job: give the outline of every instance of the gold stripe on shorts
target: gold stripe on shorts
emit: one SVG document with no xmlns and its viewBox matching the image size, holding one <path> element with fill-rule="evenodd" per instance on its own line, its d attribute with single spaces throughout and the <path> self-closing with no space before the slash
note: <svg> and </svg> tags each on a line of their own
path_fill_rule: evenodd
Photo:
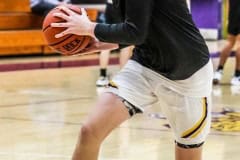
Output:
<svg viewBox="0 0 240 160">
<path fill-rule="evenodd" d="M 207 98 L 205 98 L 207 97 L 203 98 L 203 112 L 201 117 L 197 123 L 191 128 L 185 131 L 181 136 L 181 138 L 186 138 L 190 137 L 193 138 L 197 136 L 202 130 L 206 124 L 207 112 L 208 114 L 207 107 Z"/>
<path fill-rule="evenodd" d="M 109 82 L 108 86 L 111 87 L 118 89 L 118 87 L 116 83 L 115 84 L 112 80 L 110 81 Z"/>
<path fill-rule="evenodd" d="M 205 126 L 206 125 L 206 121 L 204 121 L 204 122 L 200 128 L 193 134 L 189 137 L 194 138 L 198 136 L 201 132 Z"/>
</svg>

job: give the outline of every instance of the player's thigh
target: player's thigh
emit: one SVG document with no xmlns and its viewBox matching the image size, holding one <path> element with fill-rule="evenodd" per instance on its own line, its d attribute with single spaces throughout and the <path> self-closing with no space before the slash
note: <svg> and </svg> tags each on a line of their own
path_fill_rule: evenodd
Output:
<svg viewBox="0 0 240 160">
<path fill-rule="evenodd" d="M 239 33 L 236 38 L 236 54 L 239 55 L 240 53 L 240 33 Z"/>
<path fill-rule="evenodd" d="M 240 33 L 236 36 L 236 45 L 237 45 L 237 47 L 240 46 Z M 240 32 L 240 31 L 239 31 Z"/>
<path fill-rule="evenodd" d="M 203 98 L 187 97 L 179 94 L 169 89 L 165 88 L 163 93 L 164 93 L 159 100 L 160 101 L 162 102 L 162 109 L 166 115 L 168 119 L 172 129 L 174 133 L 175 139 L 179 144 L 186 145 L 197 145 L 204 142 L 208 134 L 210 129 L 211 115 L 211 102 L 210 98 L 204 97 Z"/>
<path fill-rule="evenodd" d="M 235 44 L 236 40 L 236 35 L 230 34 L 228 34 L 227 39 L 227 43 L 229 43 L 229 45 L 233 46 Z"/>
</svg>

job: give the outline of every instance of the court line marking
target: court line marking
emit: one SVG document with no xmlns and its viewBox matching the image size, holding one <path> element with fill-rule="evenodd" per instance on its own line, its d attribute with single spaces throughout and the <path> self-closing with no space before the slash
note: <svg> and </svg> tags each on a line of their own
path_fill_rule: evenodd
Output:
<svg viewBox="0 0 240 160">
<path fill-rule="evenodd" d="M 79 127 L 83 125 L 83 123 L 77 122 L 71 122 L 61 121 L 63 122 L 59 121 L 49 121 L 39 120 L 23 119 L 11 117 L 0 117 L 0 119 L 11 120 L 19 121 L 32 122 L 50 123 L 55 124 L 61 124 L 70 125 L 79 126 Z M 117 129 L 121 129 L 138 130 L 154 131 L 157 132 L 171 132 L 170 130 L 166 128 L 166 129 L 149 128 L 139 127 L 129 127 L 119 126 L 121 127 L 117 127 Z M 209 135 L 227 136 L 239 136 L 240 134 L 238 133 L 224 133 L 216 131 L 211 131 Z"/>
<path fill-rule="evenodd" d="M 90 97 L 91 96 L 87 97 L 80 97 L 65 99 L 48 100 L 46 101 L 38 101 L 31 103 L 24 103 L 14 104 L 4 105 L 0 105 L 0 109 L 3 108 L 14 107 L 18 107 L 32 105 L 48 104 L 49 103 L 58 103 L 66 101 L 68 102 L 69 101 L 76 101 L 85 99 L 87 100 L 94 99 L 94 97 Z"/>
</svg>

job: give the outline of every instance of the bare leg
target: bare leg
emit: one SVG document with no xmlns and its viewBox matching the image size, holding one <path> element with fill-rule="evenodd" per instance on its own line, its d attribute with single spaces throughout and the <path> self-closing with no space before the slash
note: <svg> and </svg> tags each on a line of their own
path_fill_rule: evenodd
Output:
<svg viewBox="0 0 240 160">
<path fill-rule="evenodd" d="M 110 51 L 106 50 L 107 51 L 102 51 L 100 54 L 100 58 L 99 56 L 100 60 L 100 68 L 102 69 L 106 69 L 108 65 L 109 61 Z"/>
<path fill-rule="evenodd" d="M 229 56 L 234 45 L 236 40 L 236 36 L 232 35 L 229 34 L 228 37 L 227 42 L 220 54 L 220 59 L 219 63 L 217 67 L 217 71 L 214 74 L 213 80 L 213 84 L 219 84 L 222 78 L 223 71 L 222 71 L 225 64 Z"/>
<path fill-rule="evenodd" d="M 178 160 L 201 160 L 202 158 L 202 147 L 190 149 L 187 149 L 179 147 L 176 144 L 175 149 L 175 159 Z"/>
<path fill-rule="evenodd" d="M 106 86 L 109 82 L 107 74 L 107 67 L 109 63 L 110 50 L 104 50 L 106 51 L 102 51 L 99 56 L 100 69 L 99 72 L 100 72 L 98 80 L 97 79 L 96 84 L 99 88 L 100 87 Z"/>
<path fill-rule="evenodd" d="M 134 47 L 129 46 L 131 47 L 128 47 L 121 49 L 120 54 L 120 59 L 119 57 L 120 61 L 119 59 L 120 63 L 120 68 L 122 68 L 126 63 L 131 56 L 132 54 L 132 48 Z"/>
<path fill-rule="evenodd" d="M 128 111 L 120 99 L 116 96 L 110 93 L 104 93 L 100 98 L 93 111 L 84 125 L 82 126 L 80 135 L 73 155 L 73 160 L 97 160 L 98 158 L 99 150 L 102 142 L 113 129 L 117 127 L 123 122 L 129 118 L 129 114 Z"/>
<path fill-rule="evenodd" d="M 236 70 L 240 71 L 240 35 L 238 35 L 237 38 L 237 44 L 236 57 Z"/>
<path fill-rule="evenodd" d="M 224 66 L 224 65 L 226 62 L 227 58 L 228 58 L 235 43 L 236 37 L 237 36 L 229 35 L 228 36 L 227 43 L 223 49 L 220 56 L 220 60 L 219 64 L 220 66 Z"/>
</svg>

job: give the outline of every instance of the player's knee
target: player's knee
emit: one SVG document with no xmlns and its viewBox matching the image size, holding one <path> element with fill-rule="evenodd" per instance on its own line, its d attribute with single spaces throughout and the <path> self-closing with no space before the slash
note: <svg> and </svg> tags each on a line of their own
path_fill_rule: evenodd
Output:
<svg viewBox="0 0 240 160">
<path fill-rule="evenodd" d="M 93 129 L 89 128 L 91 127 L 85 124 L 81 127 L 81 136 L 86 136 L 90 135 L 92 131 L 91 130 Z"/>
<path fill-rule="evenodd" d="M 232 49 L 234 46 L 235 42 L 234 41 L 230 41 L 227 43 L 227 47 L 230 49 Z"/>
<path fill-rule="evenodd" d="M 98 141 L 98 139 L 96 135 L 94 134 L 94 130 L 90 125 L 86 124 L 84 124 L 81 129 L 80 132 L 81 142 L 84 143 L 96 143 L 94 142 Z"/>
</svg>

